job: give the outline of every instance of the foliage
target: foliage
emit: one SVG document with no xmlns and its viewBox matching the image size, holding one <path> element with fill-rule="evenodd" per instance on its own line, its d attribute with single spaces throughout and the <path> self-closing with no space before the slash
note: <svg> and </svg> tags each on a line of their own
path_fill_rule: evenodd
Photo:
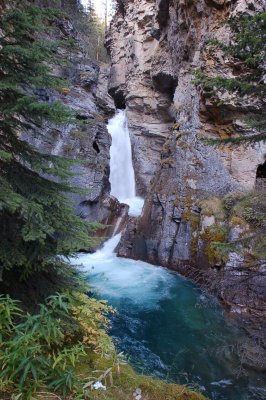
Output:
<svg viewBox="0 0 266 400">
<path fill-rule="evenodd" d="M 108 58 L 106 50 L 104 46 L 106 30 L 107 28 L 106 22 L 100 20 L 95 11 L 92 3 L 87 9 L 86 17 L 87 19 L 87 33 L 88 39 L 86 43 L 87 48 L 90 55 L 94 60 L 102 62 L 108 62 Z"/>
<path fill-rule="evenodd" d="M 220 221 L 221 222 L 225 220 L 225 214 L 224 210 L 223 205 L 220 199 L 216 197 L 212 197 L 205 199 L 198 202 L 202 215 L 210 217 L 210 216 L 214 216 L 216 221 Z"/>
<path fill-rule="evenodd" d="M 62 62 L 54 52 L 58 42 L 44 39 L 44 31 L 53 29 L 54 22 L 60 15 L 60 11 L 48 8 L 36 7 L 22 2 L 5 11 L 1 19 L 1 28 L 4 33 L 0 38 L 0 117 L 0 221 L 1 225 L 0 240 L 0 261 L 4 268 L 21 267 L 25 273 L 50 267 L 58 255 L 70 255 L 73 251 L 90 246 L 89 233 L 91 228 L 74 214 L 70 201 L 66 198 L 65 193 L 75 192 L 79 189 L 69 187 L 68 180 L 72 175 L 70 171 L 73 161 L 68 159 L 41 153 L 26 140 L 25 133 L 37 135 L 44 124 L 65 124 L 72 121 L 72 112 L 60 103 L 43 101 L 40 95 L 43 90 L 58 89 L 66 84 L 54 75 L 52 66 Z"/>
<path fill-rule="evenodd" d="M 237 91 L 242 95 L 246 94 L 253 93 L 257 90 L 258 91 L 262 90 L 262 88 L 254 86 L 251 84 L 242 80 L 231 78 L 231 79 L 219 76 L 215 77 L 211 77 L 207 76 L 200 70 L 195 70 L 194 72 L 195 78 L 194 83 L 203 87 L 205 91 L 210 91 L 214 93 L 218 89 L 224 89 L 230 91 Z"/>
<path fill-rule="evenodd" d="M 250 227 L 250 233 L 245 237 L 243 237 L 243 242 L 244 248 L 246 247 L 250 248 L 253 255 L 257 260 L 262 259 L 266 259 L 266 203 L 265 194 L 262 192 L 251 192 L 244 195 L 242 199 L 235 204 L 231 212 L 231 216 L 236 216 L 240 218 L 248 223 Z"/>
<path fill-rule="evenodd" d="M 229 236 L 229 232 L 228 225 L 224 224 L 214 224 L 206 228 L 204 232 L 201 236 L 206 242 L 206 254 L 210 263 L 215 264 L 223 264 L 227 261 L 227 257 L 228 253 L 225 248 L 225 244 L 228 240 Z"/>
<path fill-rule="evenodd" d="M 43 91 L 53 98 L 54 89 L 65 95 L 68 91 L 66 83 L 55 75 L 53 67 L 63 64 L 56 49 L 63 44 L 51 40 L 56 22 L 61 15 L 60 11 L 48 7 L 58 1 L 42 0 L 34 2 L 24 0 L 13 2 L 2 8 L 0 47 L 0 222 L 0 270 L 4 267 L 6 274 L 16 271 L 23 271 L 22 277 L 35 271 L 34 276 L 44 276 L 36 272 L 42 269 L 49 271 L 48 277 L 61 278 L 64 291 L 51 296 L 40 306 L 37 314 L 25 313 L 19 302 L 7 296 L 0 295 L 0 397 L 24 400 L 47 398 L 45 392 L 57 393 L 65 398 L 86 399 L 99 398 L 103 393 L 94 393 L 87 385 L 88 373 L 96 375 L 92 370 L 97 360 L 111 363 L 104 372 L 116 367 L 117 381 L 123 388 L 113 388 L 108 399 L 132 398 L 132 388 L 136 383 L 153 392 L 150 398 L 164 398 L 166 391 L 173 398 L 196 399 L 203 398 L 178 385 L 171 385 L 171 391 L 165 383 L 142 377 L 138 377 L 130 367 L 120 374 L 120 366 L 123 362 L 115 352 L 113 344 L 107 333 L 109 324 L 108 315 L 112 310 L 106 303 L 87 296 L 84 292 L 66 291 L 67 281 L 73 277 L 72 287 L 81 287 L 74 270 L 68 270 L 66 279 L 67 264 L 64 256 L 72 255 L 73 251 L 88 247 L 91 243 L 88 234 L 91 228 L 74 215 L 70 203 L 64 195 L 79 191 L 69 186 L 68 180 L 71 176 L 70 168 L 74 164 L 71 160 L 41 153 L 26 140 L 31 136 L 43 133 L 44 126 L 73 123 L 73 114 L 62 103 L 42 100 Z M 71 40 L 64 43 L 70 48 L 75 43 Z M 67 0 L 73 5 L 75 1 Z"/>
<path fill-rule="evenodd" d="M 88 0 L 86 7 L 78 7 L 76 3 L 73 7 L 72 2 L 66 4 L 65 12 L 70 16 L 75 28 L 78 33 L 78 37 L 79 45 L 83 51 L 84 55 L 89 57 L 93 60 L 97 62 L 101 62 L 105 63 L 108 62 L 108 57 L 107 52 L 104 45 L 105 41 L 105 37 L 107 28 L 107 22 L 101 20 L 95 11 L 94 3 L 92 0 Z"/>
<path fill-rule="evenodd" d="M 9 392 L 15 389 L 28 399 L 32 398 L 37 391 L 45 387 L 63 394 L 65 397 L 67 393 L 82 393 L 83 382 L 79 378 L 75 370 L 77 364 L 87 357 L 88 350 L 104 354 L 114 352 L 114 347 L 106 331 L 109 325 L 107 314 L 113 310 L 103 302 L 89 297 L 81 293 L 75 292 L 73 293 L 57 294 L 49 297 L 45 303 L 40 305 L 39 313 L 34 315 L 24 314 L 17 301 L 13 300 L 8 296 L 0 296 L 0 322 L 2 335 L 0 345 L 0 359 L 2 367 L 0 374 L 0 389 Z"/>
<path fill-rule="evenodd" d="M 143 394 L 148 395 L 149 399 L 160 400 L 166 397 L 170 400 L 180 399 L 199 400 L 205 399 L 201 394 L 195 393 L 185 387 L 167 383 L 156 379 L 136 374 L 126 362 L 122 353 L 116 353 L 112 342 L 106 333 L 109 325 L 108 314 L 114 311 L 103 302 L 95 300 L 80 292 L 66 292 L 50 296 L 45 303 L 39 306 L 39 312 L 33 315 L 24 313 L 17 302 L 8 296 L 0 296 L 0 323 L 2 336 L 0 343 L 0 360 L 2 367 L 0 371 L 0 394 L 2 399 L 12 394 L 21 400 L 29 400 L 46 398 L 45 393 L 53 397 L 53 392 L 63 398 L 88 399 L 106 399 L 110 400 L 131 399 L 134 391 L 137 387 L 142 389 Z M 94 391 L 93 384 L 103 382 L 107 388 L 106 392 Z"/>
<path fill-rule="evenodd" d="M 255 191 L 250 193 L 234 192 L 228 194 L 223 198 L 222 203 L 226 213 L 227 225 L 219 225 L 215 224 L 207 228 L 201 237 L 207 241 L 206 252 L 210 261 L 215 263 L 219 259 L 222 263 L 226 262 L 229 253 L 236 251 L 244 255 L 248 262 L 251 257 L 253 265 L 256 265 L 256 261 L 266 259 L 266 202 L 264 193 Z M 237 239 L 233 240 L 229 238 L 228 231 L 230 224 L 232 228 L 239 225 L 242 227 L 242 233 Z"/>
<path fill-rule="evenodd" d="M 249 66 L 253 68 L 259 68 L 256 72 L 258 74 L 262 73 L 261 64 L 265 61 L 266 51 L 265 43 L 266 37 L 266 12 L 253 15 L 242 16 L 238 18 L 231 18 L 228 23 L 231 29 L 235 34 L 234 38 L 231 44 L 227 46 L 220 44 L 226 53 L 242 60 Z"/>
<path fill-rule="evenodd" d="M 109 319 L 106 317 L 107 313 L 113 311 L 108 305 L 107 307 L 107 302 L 103 300 L 99 301 L 92 297 L 88 298 L 86 294 L 72 294 L 72 312 L 75 319 L 79 324 L 81 328 L 82 334 L 82 342 L 94 348 L 97 352 L 103 356 L 111 349 L 113 349 L 111 340 L 105 333 L 109 326 Z"/>
<path fill-rule="evenodd" d="M 245 64 L 253 68 L 261 68 L 261 63 L 265 60 L 266 52 L 265 44 L 266 34 L 266 12 L 250 15 L 245 15 L 235 18 L 229 18 L 228 24 L 234 34 L 234 36 L 229 45 L 224 44 L 216 39 L 210 39 L 208 42 L 209 45 L 218 46 L 227 54 L 237 58 L 245 62 Z M 260 74 L 263 71 L 255 71 Z"/>
<path fill-rule="evenodd" d="M 97 377 L 89 377 L 93 383 L 101 372 L 103 376 L 111 367 L 113 379 L 113 385 L 109 380 L 104 378 L 103 383 L 107 385 L 107 391 L 92 390 L 87 393 L 89 400 L 132 400 L 133 394 L 137 388 L 141 389 L 143 399 L 156 400 L 203 400 L 206 398 L 201 394 L 188 388 L 188 387 L 166 382 L 156 378 L 137 374 L 124 360 L 123 355 L 115 355 L 115 358 L 98 358 L 95 354 L 92 359 L 93 366 L 97 371 L 93 374 Z"/>
<path fill-rule="evenodd" d="M 235 215 L 245 220 L 254 227 L 265 227 L 266 221 L 266 204 L 265 197 L 264 193 L 260 192 L 250 192 L 242 196 L 237 202 L 236 202 L 231 210 L 231 215 Z"/>
<path fill-rule="evenodd" d="M 242 63 L 244 67 L 241 74 L 237 77 L 231 78 L 224 77 L 219 75 L 215 77 L 207 76 L 200 70 L 195 70 L 195 84 L 200 86 L 207 92 L 215 97 L 217 89 L 221 91 L 227 90 L 237 96 L 247 95 L 259 99 L 262 103 L 266 93 L 265 86 L 266 27 L 266 12 L 256 14 L 231 18 L 228 23 L 233 34 L 231 42 L 227 45 L 215 39 L 208 40 L 208 45 L 221 48 L 226 54 L 235 58 L 236 63 Z M 265 113 L 262 109 L 262 113 L 245 119 L 246 124 L 257 130 L 253 135 L 239 135 L 239 137 L 232 137 L 227 139 L 211 140 L 207 140 L 210 144 L 223 142 L 224 143 L 258 142 L 266 139 L 265 129 L 266 127 L 266 118 Z"/>
<path fill-rule="evenodd" d="M 234 206 L 245 197 L 245 193 L 238 191 L 236 192 L 231 192 L 224 196 L 223 201 L 223 206 L 227 213 L 229 216 Z"/>
</svg>

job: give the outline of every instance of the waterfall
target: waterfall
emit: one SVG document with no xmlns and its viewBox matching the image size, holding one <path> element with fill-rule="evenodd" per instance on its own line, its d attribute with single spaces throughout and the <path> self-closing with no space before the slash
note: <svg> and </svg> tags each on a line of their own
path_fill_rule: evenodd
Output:
<svg viewBox="0 0 266 400">
<path fill-rule="evenodd" d="M 122 202 L 129 198 L 135 197 L 135 180 L 132 160 L 131 145 L 127 123 L 125 110 L 118 110 L 115 116 L 108 122 L 108 130 L 112 137 L 112 144 L 110 150 L 110 172 L 111 194 Z"/>
<path fill-rule="evenodd" d="M 110 260 L 116 257 L 115 249 L 117 246 L 121 238 L 121 233 L 119 233 L 114 236 L 105 242 L 102 248 L 98 249 L 95 253 L 91 254 L 85 254 L 79 257 L 83 258 L 89 260 L 89 261 L 94 263 L 98 261 L 104 260 L 105 261 L 109 259 Z"/>
<path fill-rule="evenodd" d="M 110 174 L 111 194 L 119 200 L 119 202 L 124 203 L 129 205 L 129 215 L 134 216 L 140 215 L 143 207 L 143 199 L 136 196 L 135 177 L 132 159 L 132 153 L 130 137 L 127 122 L 125 110 L 117 110 L 116 116 L 109 120 L 107 128 L 112 138 L 112 144 L 110 150 Z"/>
<path fill-rule="evenodd" d="M 78 254 L 78 262 L 82 272 L 88 275 L 90 290 L 109 302 L 118 312 L 112 320 L 112 334 L 119 346 L 119 350 L 129 355 L 134 366 L 144 373 L 186 384 L 188 380 L 196 383 L 208 397 L 214 400 L 230 399 L 235 400 L 254 397 L 255 390 L 265 398 L 262 375 L 248 374 L 240 379 L 236 373 L 238 355 L 232 350 L 225 356 L 221 349 L 228 348 L 236 349 L 239 341 L 245 343 L 246 339 L 232 324 L 228 324 L 219 305 L 214 300 L 181 276 L 164 268 L 156 267 L 141 261 L 116 256 L 116 248 L 121 238 L 121 233 L 115 234 L 119 229 L 121 215 L 114 228 L 114 236 L 104 243 L 103 247 L 92 254 Z M 129 204 L 131 216 L 140 215 L 144 200 L 136 196 L 134 172 L 132 162 L 131 146 L 125 111 L 120 111 L 109 121 L 108 129 L 112 137 L 110 172 L 111 193 L 121 202 Z M 77 265 L 77 258 L 72 258 L 71 262 Z"/>
</svg>

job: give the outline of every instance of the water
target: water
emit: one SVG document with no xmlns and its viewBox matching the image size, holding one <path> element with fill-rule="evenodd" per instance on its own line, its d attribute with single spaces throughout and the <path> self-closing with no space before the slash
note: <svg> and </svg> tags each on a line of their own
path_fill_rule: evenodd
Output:
<svg viewBox="0 0 266 400">
<path fill-rule="evenodd" d="M 153 266 L 144 262 L 116 257 L 115 249 L 122 235 L 118 234 L 106 242 L 102 248 L 93 254 L 80 254 L 77 262 L 83 265 L 83 272 L 87 272 L 92 291 L 101 298 L 107 299 L 119 312 L 112 319 L 112 335 L 116 341 L 118 348 L 130 357 L 130 361 L 138 371 L 183 384 L 192 384 L 213 400 L 266 400 L 266 382 L 262 374 L 249 372 L 244 376 L 238 374 L 239 362 L 238 357 L 234 349 L 246 339 L 231 322 L 225 319 L 222 309 L 214 298 L 207 295 L 188 280 L 164 268 Z M 111 194 L 130 206 L 130 215 L 140 215 L 144 201 L 136 196 L 134 172 L 132 162 L 131 147 L 125 112 L 120 110 L 109 122 L 108 129 L 112 137 L 110 169 Z"/>
<path fill-rule="evenodd" d="M 116 257 L 114 250 L 120 239 L 119 234 L 105 243 L 104 247 L 93 254 L 81 254 L 78 258 L 78 262 L 84 265 L 83 271 L 87 272 L 90 284 L 99 297 L 106 299 L 118 310 L 118 314 L 113 317 L 113 325 L 111 333 L 117 342 L 118 348 L 130 356 L 130 362 L 141 372 L 165 378 L 178 383 L 193 383 L 213 400 L 266 400 L 266 383 L 262 374 L 249 372 L 247 376 L 237 377 L 238 359 L 231 348 L 245 339 L 235 326 L 226 320 L 218 303 L 189 281 L 164 268 L 153 266 L 144 262 Z"/>
<path fill-rule="evenodd" d="M 112 144 L 110 150 L 110 172 L 111 194 L 121 202 L 129 205 L 129 215 L 134 216 L 139 216 L 142 210 L 144 201 L 139 197 L 136 196 L 135 178 L 132 159 L 132 152 L 130 139 L 125 110 L 118 110 L 115 116 L 109 120 L 107 128 L 112 137 Z"/>
</svg>

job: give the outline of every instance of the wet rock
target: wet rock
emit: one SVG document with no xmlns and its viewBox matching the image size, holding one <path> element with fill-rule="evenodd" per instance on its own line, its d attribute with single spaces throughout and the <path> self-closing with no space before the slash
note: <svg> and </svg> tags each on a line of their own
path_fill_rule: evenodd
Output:
<svg viewBox="0 0 266 400">
<path fill-rule="evenodd" d="M 262 11 L 265 6 L 262 1 L 237 0 L 161 1 L 141 0 L 137 2 L 123 2 L 123 11 L 118 12 L 112 23 L 108 40 L 108 46 L 111 57 L 111 67 L 109 91 L 119 105 L 126 106 L 133 149 L 138 192 L 146 197 L 143 213 L 139 220 L 130 220 L 122 236 L 118 251 L 119 255 L 147 261 L 169 267 L 198 280 L 207 274 L 206 286 L 215 291 L 222 300 L 228 304 L 232 312 L 254 315 L 265 315 L 265 298 L 256 286 L 250 292 L 242 282 L 246 275 L 251 278 L 251 282 L 262 286 L 263 277 L 257 278 L 243 264 L 243 259 L 239 253 L 231 254 L 227 264 L 211 258 L 213 255 L 206 238 L 212 231 L 226 224 L 230 239 L 235 240 L 247 232 L 248 226 L 229 224 L 224 213 L 219 210 L 215 213 L 215 207 L 227 193 L 238 191 L 243 192 L 254 189 L 258 165 L 263 164 L 266 150 L 265 144 L 259 143 L 253 146 L 221 147 L 208 146 L 202 139 L 228 137 L 235 134 L 252 133 L 245 122 L 246 117 L 257 112 L 265 106 L 259 100 L 248 95 L 240 97 L 226 90 L 215 90 L 215 96 L 196 87 L 194 83 L 195 76 L 192 71 L 198 67 L 207 76 L 222 76 L 230 78 L 246 73 L 246 69 L 215 46 L 206 46 L 206 40 L 213 38 L 228 44 L 233 36 L 226 22 L 230 17 Z M 218 199 L 207 213 L 200 206 L 201 201 L 213 198 Z"/>
<path fill-rule="evenodd" d="M 121 204 L 116 198 L 110 195 L 106 194 L 97 201 L 86 201 L 83 205 L 86 219 L 91 222 L 96 221 L 100 222 L 107 227 L 97 230 L 96 235 L 102 237 L 111 237 L 119 232 L 124 229 L 128 220 L 128 214 L 129 206 L 125 204 Z"/>
</svg>

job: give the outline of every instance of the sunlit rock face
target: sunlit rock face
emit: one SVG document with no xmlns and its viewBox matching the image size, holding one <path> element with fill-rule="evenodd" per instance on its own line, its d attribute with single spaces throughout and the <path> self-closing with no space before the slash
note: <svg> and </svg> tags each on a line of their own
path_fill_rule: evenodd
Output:
<svg viewBox="0 0 266 400">
<path fill-rule="evenodd" d="M 109 92 L 113 97 L 118 108 L 127 107 L 128 124 L 131 135 L 138 193 L 142 195 L 147 193 L 150 181 L 159 165 L 160 157 L 160 151 L 172 125 L 173 119 L 170 109 L 176 84 L 171 62 L 169 62 L 169 54 L 162 55 L 161 64 L 154 61 L 155 56 L 161 49 L 160 43 L 156 37 L 156 33 L 154 17 L 156 13 L 156 3 L 142 0 L 138 2 L 127 2 L 112 22 L 107 43 L 111 56 L 112 61 L 109 84 Z"/>
<path fill-rule="evenodd" d="M 258 166 L 265 162 L 266 148 L 262 142 L 252 146 L 209 146 L 201 139 L 208 138 L 224 138 L 237 133 L 250 132 L 250 128 L 244 123 L 246 118 L 257 113 L 264 105 L 258 99 L 247 96 L 239 98 L 230 92 L 216 90 L 218 101 L 195 86 L 193 70 L 200 68 L 204 74 L 211 76 L 221 75 L 229 78 L 246 73 L 244 69 L 239 71 L 233 60 L 216 47 L 207 45 L 208 39 L 213 38 L 228 44 L 232 34 L 226 22 L 231 17 L 265 10 L 265 1 L 229 0 L 159 0 L 155 1 L 141 0 L 137 1 L 121 1 L 119 9 L 111 25 L 107 44 L 111 57 L 111 70 L 109 84 L 109 92 L 120 107 L 127 106 L 138 192 L 147 196 L 141 218 L 137 221 L 131 220 L 123 235 L 119 248 L 119 254 L 171 267 L 187 275 L 192 275 L 192 271 L 212 271 L 213 281 L 221 298 L 228 303 L 233 311 L 256 313 L 266 298 L 260 297 L 257 303 L 244 290 L 233 297 L 232 292 L 232 281 L 239 275 L 238 267 L 244 263 L 236 256 L 232 255 L 226 270 L 219 263 L 213 261 L 206 251 L 206 217 L 213 221 L 210 225 L 228 224 L 230 239 L 238 230 L 208 204 L 208 210 L 203 211 L 201 202 L 210 199 L 220 201 L 227 193 L 254 190 Z M 250 228 L 240 223 L 239 229 L 247 232 Z M 262 284 L 257 282 L 254 286 Z"/>
<path fill-rule="evenodd" d="M 232 129 L 242 132 L 244 128 L 241 123 L 241 117 L 252 110 L 260 110 L 263 105 L 254 99 L 246 97 L 239 102 L 229 92 L 220 94 L 222 106 L 218 106 L 195 89 L 191 69 L 201 68 L 211 76 L 219 74 L 230 78 L 236 74 L 232 59 L 225 57 L 219 49 L 206 49 L 207 39 L 214 38 L 228 43 L 230 32 L 225 22 L 230 16 L 253 13 L 264 9 L 263 1 L 202 0 L 195 2 L 183 0 L 143 1 L 121 1 L 119 10 L 111 25 L 107 43 L 111 58 L 111 69 L 109 83 L 109 91 L 119 108 L 127 106 L 130 132 L 132 136 L 134 160 L 137 165 L 137 186 L 140 193 L 147 193 L 150 181 L 159 165 L 162 146 L 171 131 L 173 122 L 177 119 L 182 129 L 192 129 L 219 137 L 229 134 Z M 236 150 L 226 148 L 214 151 L 221 158 L 233 181 L 250 190 L 254 185 L 256 170 L 265 149 L 257 148 L 241 149 Z"/>
</svg>

